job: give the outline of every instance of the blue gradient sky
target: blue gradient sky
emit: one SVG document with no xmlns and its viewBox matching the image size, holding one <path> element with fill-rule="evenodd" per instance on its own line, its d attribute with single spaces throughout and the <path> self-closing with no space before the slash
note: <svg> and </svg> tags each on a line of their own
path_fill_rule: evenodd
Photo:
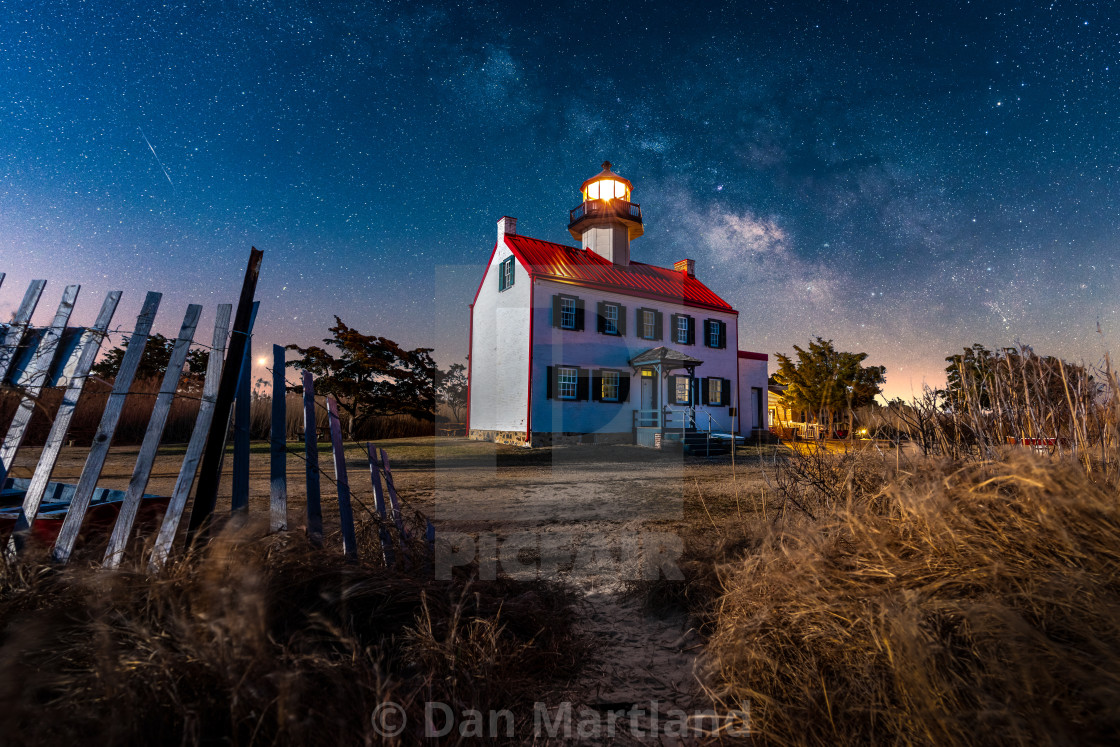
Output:
<svg viewBox="0 0 1120 747">
<path fill-rule="evenodd" d="M 942 380 L 943 357 L 976 341 L 994 347 L 1021 340 L 1042 352 L 1093 363 L 1116 349 L 1120 284 L 1120 25 L 1105 3 L 739 3 L 712 5 L 592 2 L 563 4 L 253 3 L 0 2 L 0 270 L 10 274 L 0 293 L 0 314 L 10 315 L 31 276 L 51 280 L 36 321 L 49 317 L 65 282 L 80 282 L 79 317 L 89 321 L 109 288 L 126 291 L 116 323 L 127 327 L 149 288 L 166 294 L 156 329 L 173 335 L 189 302 L 213 305 L 234 302 L 250 244 L 265 250 L 256 346 L 319 340 L 337 312 L 349 325 L 408 344 L 434 346 L 445 365 L 466 355 L 468 305 L 502 214 L 515 215 L 524 234 L 570 244 L 565 223 L 581 182 L 609 158 L 632 182 L 646 218 L 646 235 L 633 244 L 634 259 L 660 264 L 694 256 L 699 277 L 739 308 L 741 347 L 773 354 L 820 334 L 887 367 L 888 394 L 904 396 Z"/>
</svg>

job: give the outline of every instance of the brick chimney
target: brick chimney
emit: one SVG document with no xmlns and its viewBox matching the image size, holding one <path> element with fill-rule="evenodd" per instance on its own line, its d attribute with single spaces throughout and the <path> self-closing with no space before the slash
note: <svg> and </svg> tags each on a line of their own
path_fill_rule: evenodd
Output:
<svg viewBox="0 0 1120 747">
<path fill-rule="evenodd" d="M 513 217 L 503 216 L 497 223 L 497 237 L 499 244 L 503 241 L 503 237 L 507 234 L 512 235 L 517 235 L 517 219 Z"/>
<path fill-rule="evenodd" d="M 684 259 L 676 262 L 674 265 L 674 269 L 679 272 L 684 272 L 690 277 L 695 277 L 695 260 L 691 259 Z"/>
</svg>

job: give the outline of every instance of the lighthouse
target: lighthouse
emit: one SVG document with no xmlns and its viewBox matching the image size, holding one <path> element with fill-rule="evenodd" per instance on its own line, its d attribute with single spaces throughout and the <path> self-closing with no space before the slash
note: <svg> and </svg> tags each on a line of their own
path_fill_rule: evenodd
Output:
<svg viewBox="0 0 1120 747">
<path fill-rule="evenodd" d="M 570 211 L 569 231 L 573 238 L 581 242 L 582 247 L 591 251 L 618 266 L 628 266 L 630 262 L 630 242 L 644 233 L 640 205 L 631 201 L 632 183 L 612 170 L 610 161 L 602 163 L 603 171 L 587 180 L 581 186 L 582 203 Z"/>
</svg>

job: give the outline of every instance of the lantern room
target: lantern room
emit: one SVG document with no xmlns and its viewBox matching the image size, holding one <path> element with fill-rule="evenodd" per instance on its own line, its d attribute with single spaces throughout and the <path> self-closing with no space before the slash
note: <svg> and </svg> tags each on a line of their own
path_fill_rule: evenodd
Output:
<svg viewBox="0 0 1120 747">
<path fill-rule="evenodd" d="M 581 188 L 585 201 L 592 200 L 607 200 L 618 199 L 629 202 L 632 188 L 632 183 L 612 171 L 610 161 L 602 163 L 603 171 L 584 182 Z"/>
<path fill-rule="evenodd" d="M 584 248 L 594 252 L 618 265 L 629 265 L 629 242 L 644 233 L 640 205 L 631 202 L 632 183 L 611 170 L 611 162 L 602 163 L 602 171 L 584 182 L 581 187 L 582 203 L 570 211 L 569 231 L 573 238 L 579 240 Z"/>
</svg>

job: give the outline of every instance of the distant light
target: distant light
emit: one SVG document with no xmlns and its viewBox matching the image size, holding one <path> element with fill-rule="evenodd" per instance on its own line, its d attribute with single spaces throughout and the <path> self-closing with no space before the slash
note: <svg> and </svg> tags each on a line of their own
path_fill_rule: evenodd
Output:
<svg viewBox="0 0 1120 747">
<path fill-rule="evenodd" d="M 265 357 L 260 357 L 257 359 L 257 363 L 259 366 L 263 366 L 267 364 L 267 358 Z"/>
</svg>

